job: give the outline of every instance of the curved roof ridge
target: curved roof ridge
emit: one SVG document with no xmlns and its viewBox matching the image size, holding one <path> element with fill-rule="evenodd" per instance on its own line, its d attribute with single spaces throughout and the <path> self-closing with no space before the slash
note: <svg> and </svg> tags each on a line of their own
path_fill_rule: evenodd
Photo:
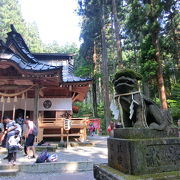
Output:
<svg viewBox="0 0 180 180">
<path fill-rule="evenodd" d="M 8 37 L 7 38 L 6 45 L 13 51 L 15 50 L 11 49 L 12 43 L 15 46 L 19 54 L 25 59 L 31 62 L 32 63 L 37 63 L 38 61 L 39 60 L 35 58 L 30 51 L 23 38 L 16 30 L 14 26 L 15 25 L 10 24 L 11 30 L 12 31 L 7 33 Z"/>
<path fill-rule="evenodd" d="M 75 76 L 74 74 L 68 71 L 68 67 L 67 66 L 63 66 L 62 74 L 63 82 L 68 83 L 77 82 L 81 82 L 92 81 L 92 78 L 87 78 L 83 77 L 85 78 Z"/>
</svg>

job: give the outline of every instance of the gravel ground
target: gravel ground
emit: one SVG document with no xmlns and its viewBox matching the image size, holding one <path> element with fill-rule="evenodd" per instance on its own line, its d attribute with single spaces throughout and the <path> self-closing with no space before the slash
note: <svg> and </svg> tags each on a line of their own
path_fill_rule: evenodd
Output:
<svg viewBox="0 0 180 180">
<path fill-rule="evenodd" d="M 91 161 L 95 163 L 106 163 L 107 161 L 107 137 L 99 136 L 94 136 L 92 137 L 88 137 L 88 140 L 92 142 L 93 142 L 94 146 L 86 147 L 73 147 L 58 149 L 54 152 L 50 153 L 51 154 L 56 153 L 58 156 L 58 161 L 64 162 L 75 161 Z M 17 157 L 17 164 L 20 163 L 31 163 L 35 162 L 35 159 L 29 159 L 26 157 L 24 157 L 22 152 L 18 152 Z M 7 154 L 1 154 L 0 152 L 0 164 L 7 164 L 7 160 L 3 160 L 3 157 L 7 156 L 5 155 Z M 37 153 L 39 153 L 38 151 Z"/>
<path fill-rule="evenodd" d="M 94 136 L 92 137 L 88 137 L 88 140 L 94 143 L 94 146 L 90 147 L 74 147 L 59 149 L 55 152 L 58 156 L 58 161 L 64 162 L 75 161 L 91 161 L 94 163 L 107 163 L 107 137 L 99 136 Z M 93 180 L 93 173 L 94 172 L 90 171 L 83 172 L 69 173 L 48 173 L 50 174 L 44 173 L 33 173 L 29 174 L 22 173 L 18 173 L 18 175 L 14 177 L 0 177 L 0 180 L 5 180 L 9 179 L 14 180 L 33 180 L 31 179 L 40 180 L 59 180 L 57 179 L 66 180 L 77 180 L 75 179 L 82 180 Z M 17 160 L 17 164 L 20 163 L 34 163 L 36 159 L 29 159 L 26 157 L 24 157 L 22 152 L 19 152 L 18 155 Z M 0 153 L 0 164 L 6 164 L 8 160 L 2 160 L 5 155 Z"/>
</svg>

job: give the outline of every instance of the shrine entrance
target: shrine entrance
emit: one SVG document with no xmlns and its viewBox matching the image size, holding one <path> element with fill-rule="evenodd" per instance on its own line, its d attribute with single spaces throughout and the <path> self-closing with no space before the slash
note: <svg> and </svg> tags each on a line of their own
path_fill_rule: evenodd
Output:
<svg viewBox="0 0 180 180">
<path fill-rule="evenodd" d="M 25 120 L 27 118 L 31 118 L 38 127 L 39 131 L 37 141 L 41 141 L 43 138 L 50 137 L 57 137 L 62 142 L 66 136 L 64 128 L 64 122 L 66 112 L 71 116 L 67 117 L 71 120 L 71 128 L 69 132 L 69 137 L 76 137 L 81 141 L 86 139 L 87 118 L 72 118 L 73 110 L 73 103 L 77 101 L 83 101 L 89 89 L 89 85 L 92 80 L 88 78 L 81 78 L 73 75 L 73 62 L 72 55 L 60 54 L 56 53 L 52 54 L 40 53 L 32 54 L 29 50 L 23 38 L 15 29 L 12 24 L 11 31 L 7 35 L 7 39 L 6 43 L 0 42 L 0 106 L 1 122 L 4 115 L 9 115 L 11 119 L 16 119 L 19 112 L 23 114 Z"/>
</svg>

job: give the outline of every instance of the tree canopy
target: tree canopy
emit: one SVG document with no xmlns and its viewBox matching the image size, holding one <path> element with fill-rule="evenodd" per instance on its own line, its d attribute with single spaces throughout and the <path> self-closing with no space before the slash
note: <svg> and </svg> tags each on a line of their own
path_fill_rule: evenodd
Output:
<svg viewBox="0 0 180 180">
<path fill-rule="evenodd" d="M 91 90 L 87 97 L 85 106 L 88 111 L 92 112 L 92 116 L 101 118 L 107 121 L 111 119 L 109 112 L 109 104 L 113 101 L 114 91 L 112 82 L 115 73 L 119 71 L 123 72 L 126 69 L 131 69 L 127 72 L 134 71 L 141 75 L 142 79 L 141 88 L 145 94 L 157 102 L 164 109 L 170 109 L 175 120 L 180 116 L 178 109 L 180 109 L 178 92 L 180 83 L 179 76 L 180 61 L 179 46 L 179 31 L 180 27 L 179 23 L 180 17 L 177 0 L 95 0 L 78 0 L 79 7 L 76 12 L 82 18 L 81 25 L 81 31 L 80 38 L 83 41 L 79 49 L 76 44 L 68 44 L 60 47 L 56 41 L 49 44 L 42 43 L 39 34 L 37 26 L 35 23 L 30 24 L 26 23 L 21 14 L 21 8 L 18 0 L 0 0 L 0 39 L 5 41 L 7 32 L 10 32 L 10 24 L 13 24 L 19 33 L 21 33 L 32 52 L 63 53 L 70 53 L 75 55 L 75 74 L 82 77 L 87 76 L 92 77 L 93 81 Z"/>
</svg>

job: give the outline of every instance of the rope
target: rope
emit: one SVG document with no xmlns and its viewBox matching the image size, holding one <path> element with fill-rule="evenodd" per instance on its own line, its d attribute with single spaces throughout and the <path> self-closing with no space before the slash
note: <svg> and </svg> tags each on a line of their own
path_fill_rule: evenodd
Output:
<svg viewBox="0 0 180 180">
<path fill-rule="evenodd" d="M 133 103 L 135 103 L 139 104 L 133 99 L 133 95 L 139 93 L 141 98 L 142 108 L 143 113 L 142 114 L 142 119 L 144 127 L 148 127 L 148 125 L 146 119 L 145 113 L 145 109 L 143 105 L 143 100 L 142 95 L 140 91 L 136 91 L 134 92 L 119 94 L 115 95 L 115 99 L 118 98 L 117 100 L 120 110 L 120 118 L 123 128 L 125 127 L 123 119 L 123 113 L 122 106 L 120 102 L 121 95 L 122 96 L 126 96 L 131 95 L 132 97 L 132 101 L 130 107 L 130 114 L 129 118 L 131 119 L 133 115 L 134 110 L 133 109 Z"/>
<path fill-rule="evenodd" d="M 120 110 L 119 114 L 120 112 L 120 120 L 123 127 L 124 128 L 125 127 L 123 119 L 123 112 L 122 107 L 120 101 L 120 96 L 118 96 L 118 103 Z"/>
<path fill-rule="evenodd" d="M 133 94 L 130 96 L 132 96 L 132 100 L 131 104 L 129 108 L 130 109 L 130 113 L 129 117 L 131 120 L 134 113 L 134 104 L 135 102 L 138 106 L 140 104 L 138 102 L 134 100 Z"/>
<path fill-rule="evenodd" d="M 27 99 L 27 91 L 33 88 L 35 85 L 33 85 L 29 87 L 28 88 L 21 91 L 21 92 L 9 94 L 7 93 L 1 93 L 0 91 L 0 96 L 5 97 L 9 97 L 7 98 L 14 97 L 15 97 L 22 94 L 26 93 L 26 97 Z M 3 99 L 2 110 L 1 121 L 2 121 L 4 114 L 4 113 L 5 99 L 4 101 Z M 13 106 L 13 120 L 15 117 L 15 111 L 16 107 L 15 109 L 15 103 Z M 26 111 L 27 105 L 26 100 L 25 98 L 25 113 L 24 114 L 26 118 Z"/>
<path fill-rule="evenodd" d="M 12 97 L 20 95 L 26 92 L 35 86 L 33 84 L 32 86 L 20 92 L 16 93 L 9 94 L 5 93 L 1 93 L 0 91 L 0 96 L 8 97 Z"/>
<path fill-rule="evenodd" d="M 128 93 L 119 94 L 115 95 L 115 98 L 121 96 L 125 96 L 135 94 L 140 93 L 140 91 L 137 91 Z"/>
<path fill-rule="evenodd" d="M 143 113 L 142 114 L 142 118 L 144 126 L 144 127 L 148 127 L 146 128 L 150 127 L 148 126 L 145 114 L 146 110 L 145 112 L 146 109 L 146 106 L 144 106 L 144 103 L 141 92 L 140 94 L 142 106 L 142 109 Z"/>
</svg>

